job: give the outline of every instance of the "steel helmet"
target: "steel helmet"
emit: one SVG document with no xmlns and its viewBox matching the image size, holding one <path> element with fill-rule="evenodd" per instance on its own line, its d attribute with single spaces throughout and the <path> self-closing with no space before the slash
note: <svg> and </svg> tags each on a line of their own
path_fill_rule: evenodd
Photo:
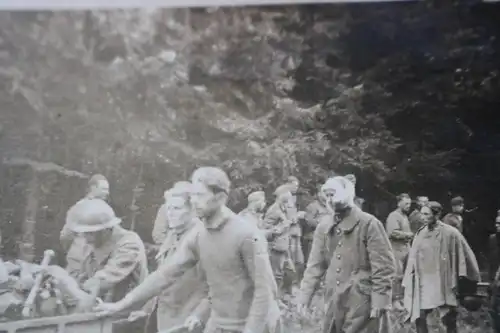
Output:
<svg viewBox="0 0 500 333">
<path fill-rule="evenodd" d="M 120 224 L 122 220 L 116 216 L 114 210 L 104 201 L 100 199 L 83 199 L 70 208 L 66 217 L 66 223 L 71 231 L 78 233 L 94 232 L 110 228 Z"/>
</svg>

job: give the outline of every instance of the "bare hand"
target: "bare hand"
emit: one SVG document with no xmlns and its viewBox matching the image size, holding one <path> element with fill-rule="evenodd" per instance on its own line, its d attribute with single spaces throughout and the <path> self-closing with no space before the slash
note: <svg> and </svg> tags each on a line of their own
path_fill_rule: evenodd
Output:
<svg viewBox="0 0 500 333">
<path fill-rule="evenodd" d="M 188 331 L 192 331 L 196 328 L 201 326 L 202 323 L 201 322 L 196 316 L 192 315 L 188 317 L 185 322 L 184 325 L 188 330 Z"/>
<path fill-rule="evenodd" d="M 296 308 L 297 314 L 302 318 L 307 318 L 309 313 L 308 308 L 306 305 L 302 304 L 298 304 Z"/>
<path fill-rule="evenodd" d="M 121 302 L 118 302 L 114 303 L 102 303 L 97 305 L 93 307 L 93 311 L 100 317 L 109 316 L 111 316 L 115 314 L 124 310 L 124 308 Z"/>
<path fill-rule="evenodd" d="M 133 322 L 144 317 L 146 317 L 149 315 L 146 311 L 140 310 L 139 311 L 135 311 L 131 313 L 130 314 L 127 320 L 130 322 Z"/>
</svg>

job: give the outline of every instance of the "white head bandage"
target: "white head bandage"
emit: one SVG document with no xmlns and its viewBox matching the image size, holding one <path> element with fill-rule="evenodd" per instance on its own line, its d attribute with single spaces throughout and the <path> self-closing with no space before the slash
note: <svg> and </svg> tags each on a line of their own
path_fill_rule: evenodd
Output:
<svg viewBox="0 0 500 333">
<path fill-rule="evenodd" d="M 355 190 L 353 183 L 344 177 L 338 176 L 334 176 L 336 177 L 329 178 L 321 188 L 321 190 L 324 194 L 325 191 L 332 190 L 334 191 L 334 195 L 330 200 L 334 206 L 353 207 L 354 206 Z"/>
</svg>

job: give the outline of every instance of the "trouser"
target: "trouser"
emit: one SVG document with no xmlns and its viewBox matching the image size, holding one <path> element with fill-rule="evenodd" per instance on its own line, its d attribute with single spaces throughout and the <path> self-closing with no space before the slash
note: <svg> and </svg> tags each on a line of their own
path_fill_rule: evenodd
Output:
<svg viewBox="0 0 500 333">
<path fill-rule="evenodd" d="M 437 323 L 440 327 L 440 331 L 443 331 L 447 333 L 457 333 L 457 319 L 458 313 L 456 307 L 444 306 L 437 309 L 439 314 L 440 321 Z M 429 329 L 427 321 L 428 315 L 434 310 L 428 309 L 424 310 L 421 310 L 421 315 L 416 321 L 416 325 L 417 333 L 429 333 Z"/>
<path fill-rule="evenodd" d="M 492 326 L 495 332 L 500 332 L 500 291 L 496 290 L 494 290 L 491 296 L 491 299 L 489 312 L 491 320 Z"/>
<path fill-rule="evenodd" d="M 302 247 L 304 258 L 304 263 L 307 263 L 312 246 L 312 244 L 313 240 L 308 238 L 309 237 L 304 237 L 302 240 Z"/>
<path fill-rule="evenodd" d="M 284 285 L 285 269 L 286 263 L 288 259 L 288 253 L 284 251 L 278 251 L 271 249 L 270 252 L 270 261 L 274 276 L 277 284 L 279 297 L 280 299 L 283 295 L 284 291 Z"/>
</svg>

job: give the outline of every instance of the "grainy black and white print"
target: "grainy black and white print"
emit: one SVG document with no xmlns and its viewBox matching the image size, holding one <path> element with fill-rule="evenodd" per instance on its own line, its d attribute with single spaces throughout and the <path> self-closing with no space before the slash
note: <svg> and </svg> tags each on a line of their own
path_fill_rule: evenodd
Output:
<svg viewBox="0 0 500 333">
<path fill-rule="evenodd" d="M 195 8 L 0 12 L 0 333 L 458 333 L 500 333 L 500 203 L 496 191 L 500 185 L 500 96 L 500 4 L 458 0 L 444 3 L 418 2 Z"/>
</svg>

